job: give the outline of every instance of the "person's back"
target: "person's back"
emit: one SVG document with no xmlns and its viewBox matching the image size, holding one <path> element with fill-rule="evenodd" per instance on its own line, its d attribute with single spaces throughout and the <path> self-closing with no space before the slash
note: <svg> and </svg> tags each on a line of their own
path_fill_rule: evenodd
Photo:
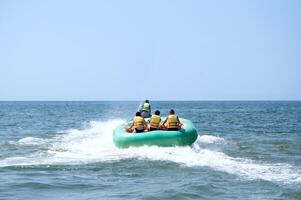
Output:
<svg viewBox="0 0 301 200">
<path fill-rule="evenodd" d="M 144 132 L 144 131 L 146 127 L 146 123 L 143 117 L 142 117 L 140 112 L 136 112 L 136 115 L 133 120 L 132 124 L 129 128 L 129 130 L 132 130 L 134 127 L 134 129 L 137 133 Z"/>
<path fill-rule="evenodd" d="M 150 100 L 145 100 L 145 101 L 140 110 L 141 112 L 142 117 L 147 118 L 151 116 L 151 107 L 149 101 Z"/>
<path fill-rule="evenodd" d="M 135 116 L 133 120 L 134 126 L 137 131 L 137 129 L 140 130 L 144 130 L 144 121 L 143 123 L 144 119 L 140 116 Z"/>
<path fill-rule="evenodd" d="M 150 104 L 147 102 L 146 101 L 143 105 L 143 106 L 142 110 L 145 111 L 150 111 Z"/>
<path fill-rule="evenodd" d="M 167 123 L 167 129 L 170 130 L 179 130 L 181 123 L 177 115 L 175 115 L 175 112 L 172 108 L 169 113 L 169 115 L 166 119 L 163 124 Z"/>
<path fill-rule="evenodd" d="M 150 125 L 149 129 L 150 131 L 157 130 L 158 130 L 158 129 L 160 126 L 161 119 L 160 115 L 160 111 L 156 110 L 154 115 L 152 115 L 149 121 Z"/>
</svg>

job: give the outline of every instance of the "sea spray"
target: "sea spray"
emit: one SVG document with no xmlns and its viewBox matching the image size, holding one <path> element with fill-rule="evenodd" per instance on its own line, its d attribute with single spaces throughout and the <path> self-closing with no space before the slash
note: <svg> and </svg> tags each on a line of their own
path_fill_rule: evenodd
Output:
<svg viewBox="0 0 301 200">
<path fill-rule="evenodd" d="M 137 148 L 119 149 L 113 144 L 112 137 L 112 131 L 117 125 L 126 122 L 123 120 L 118 119 L 107 121 L 91 121 L 87 127 L 83 129 L 72 129 L 61 132 L 54 137 L 46 139 L 29 137 L 23 138 L 17 141 L 11 141 L 12 144 L 19 145 L 34 145 L 38 146 L 47 144 L 48 149 L 44 150 L 37 148 L 37 151 L 29 155 L 8 157 L 0 160 L 0 167 L 14 166 L 41 165 L 73 165 L 94 163 L 103 162 L 120 161 L 128 159 L 150 160 L 157 161 L 167 161 L 179 164 L 185 167 L 208 167 L 214 170 L 236 175 L 243 178 L 250 179 L 259 179 L 276 182 L 297 183 L 301 183 L 301 171 L 299 167 L 281 163 L 272 164 L 253 161 L 245 158 L 236 158 L 226 155 L 224 152 L 212 150 L 208 148 L 204 148 L 202 144 L 212 144 L 216 145 L 226 143 L 224 138 L 212 135 L 201 135 L 192 147 L 168 147 L 146 146 Z"/>
</svg>

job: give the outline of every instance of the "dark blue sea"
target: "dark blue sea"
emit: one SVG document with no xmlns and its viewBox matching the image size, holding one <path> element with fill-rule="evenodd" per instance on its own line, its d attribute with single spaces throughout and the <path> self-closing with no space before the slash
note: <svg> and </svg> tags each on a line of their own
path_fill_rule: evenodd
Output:
<svg viewBox="0 0 301 200">
<path fill-rule="evenodd" d="M 194 101 L 190 102 L 180 101 L 151 102 L 152 110 L 159 109 L 164 116 L 170 108 L 174 108 L 179 116 L 192 120 L 198 132 L 198 139 L 192 146 L 182 147 L 146 147 L 119 149 L 113 145 L 112 130 L 118 125 L 132 118 L 139 106 L 139 102 L 115 102 L 102 101 L 98 102 L 0 102 L 0 200 L 21 200 L 28 199 L 35 200 L 54 199 L 58 200 L 101 199 L 143 199 L 147 200 L 164 199 L 206 199 L 210 200 L 241 199 L 245 200 L 262 199 L 282 199 L 301 200 L 301 101 L 227 101 Z"/>
</svg>

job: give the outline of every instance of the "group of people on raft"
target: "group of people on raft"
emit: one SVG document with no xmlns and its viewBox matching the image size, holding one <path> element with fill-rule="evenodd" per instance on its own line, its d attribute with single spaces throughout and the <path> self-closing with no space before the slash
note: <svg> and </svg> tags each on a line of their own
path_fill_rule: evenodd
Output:
<svg viewBox="0 0 301 200">
<path fill-rule="evenodd" d="M 139 133 L 147 131 L 162 130 L 168 130 L 173 131 L 181 129 L 183 125 L 180 121 L 178 116 L 176 115 L 174 110 L 172 108 L 169 112 L 169 114 L 163 122 L 162 121 L 159 110 L 156 110 L 154 114 L 152 116 L 151 113 L 151 108 L 150 104 L 148 100 L 145 100 L 144 104 L 142 105 L 141 106 L 139 110 L 136 114 L 134 118 L 132 123 L 124 128 L 129 132 L 134 132 Z M 150 118 L 149 120 L 145 121 L 145 118 Z"/>
</svg>

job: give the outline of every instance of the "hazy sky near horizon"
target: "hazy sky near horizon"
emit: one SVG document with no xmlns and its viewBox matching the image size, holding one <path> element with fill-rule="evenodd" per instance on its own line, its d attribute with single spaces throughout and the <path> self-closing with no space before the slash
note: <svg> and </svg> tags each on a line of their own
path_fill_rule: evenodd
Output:
<svg viewBox="0 0 301 200">
<path fill-rule="evenodd" d="M 128 1 L 116 0 L 108 1 L 36 0 L 0 0 L 0 100 L 141 100 L 145 98 L 155 100 L 301 100 L 301 0 L 233 0 L 225 1 L 221 0 L 203 1 L 199 0 Z"/>
</svg>

